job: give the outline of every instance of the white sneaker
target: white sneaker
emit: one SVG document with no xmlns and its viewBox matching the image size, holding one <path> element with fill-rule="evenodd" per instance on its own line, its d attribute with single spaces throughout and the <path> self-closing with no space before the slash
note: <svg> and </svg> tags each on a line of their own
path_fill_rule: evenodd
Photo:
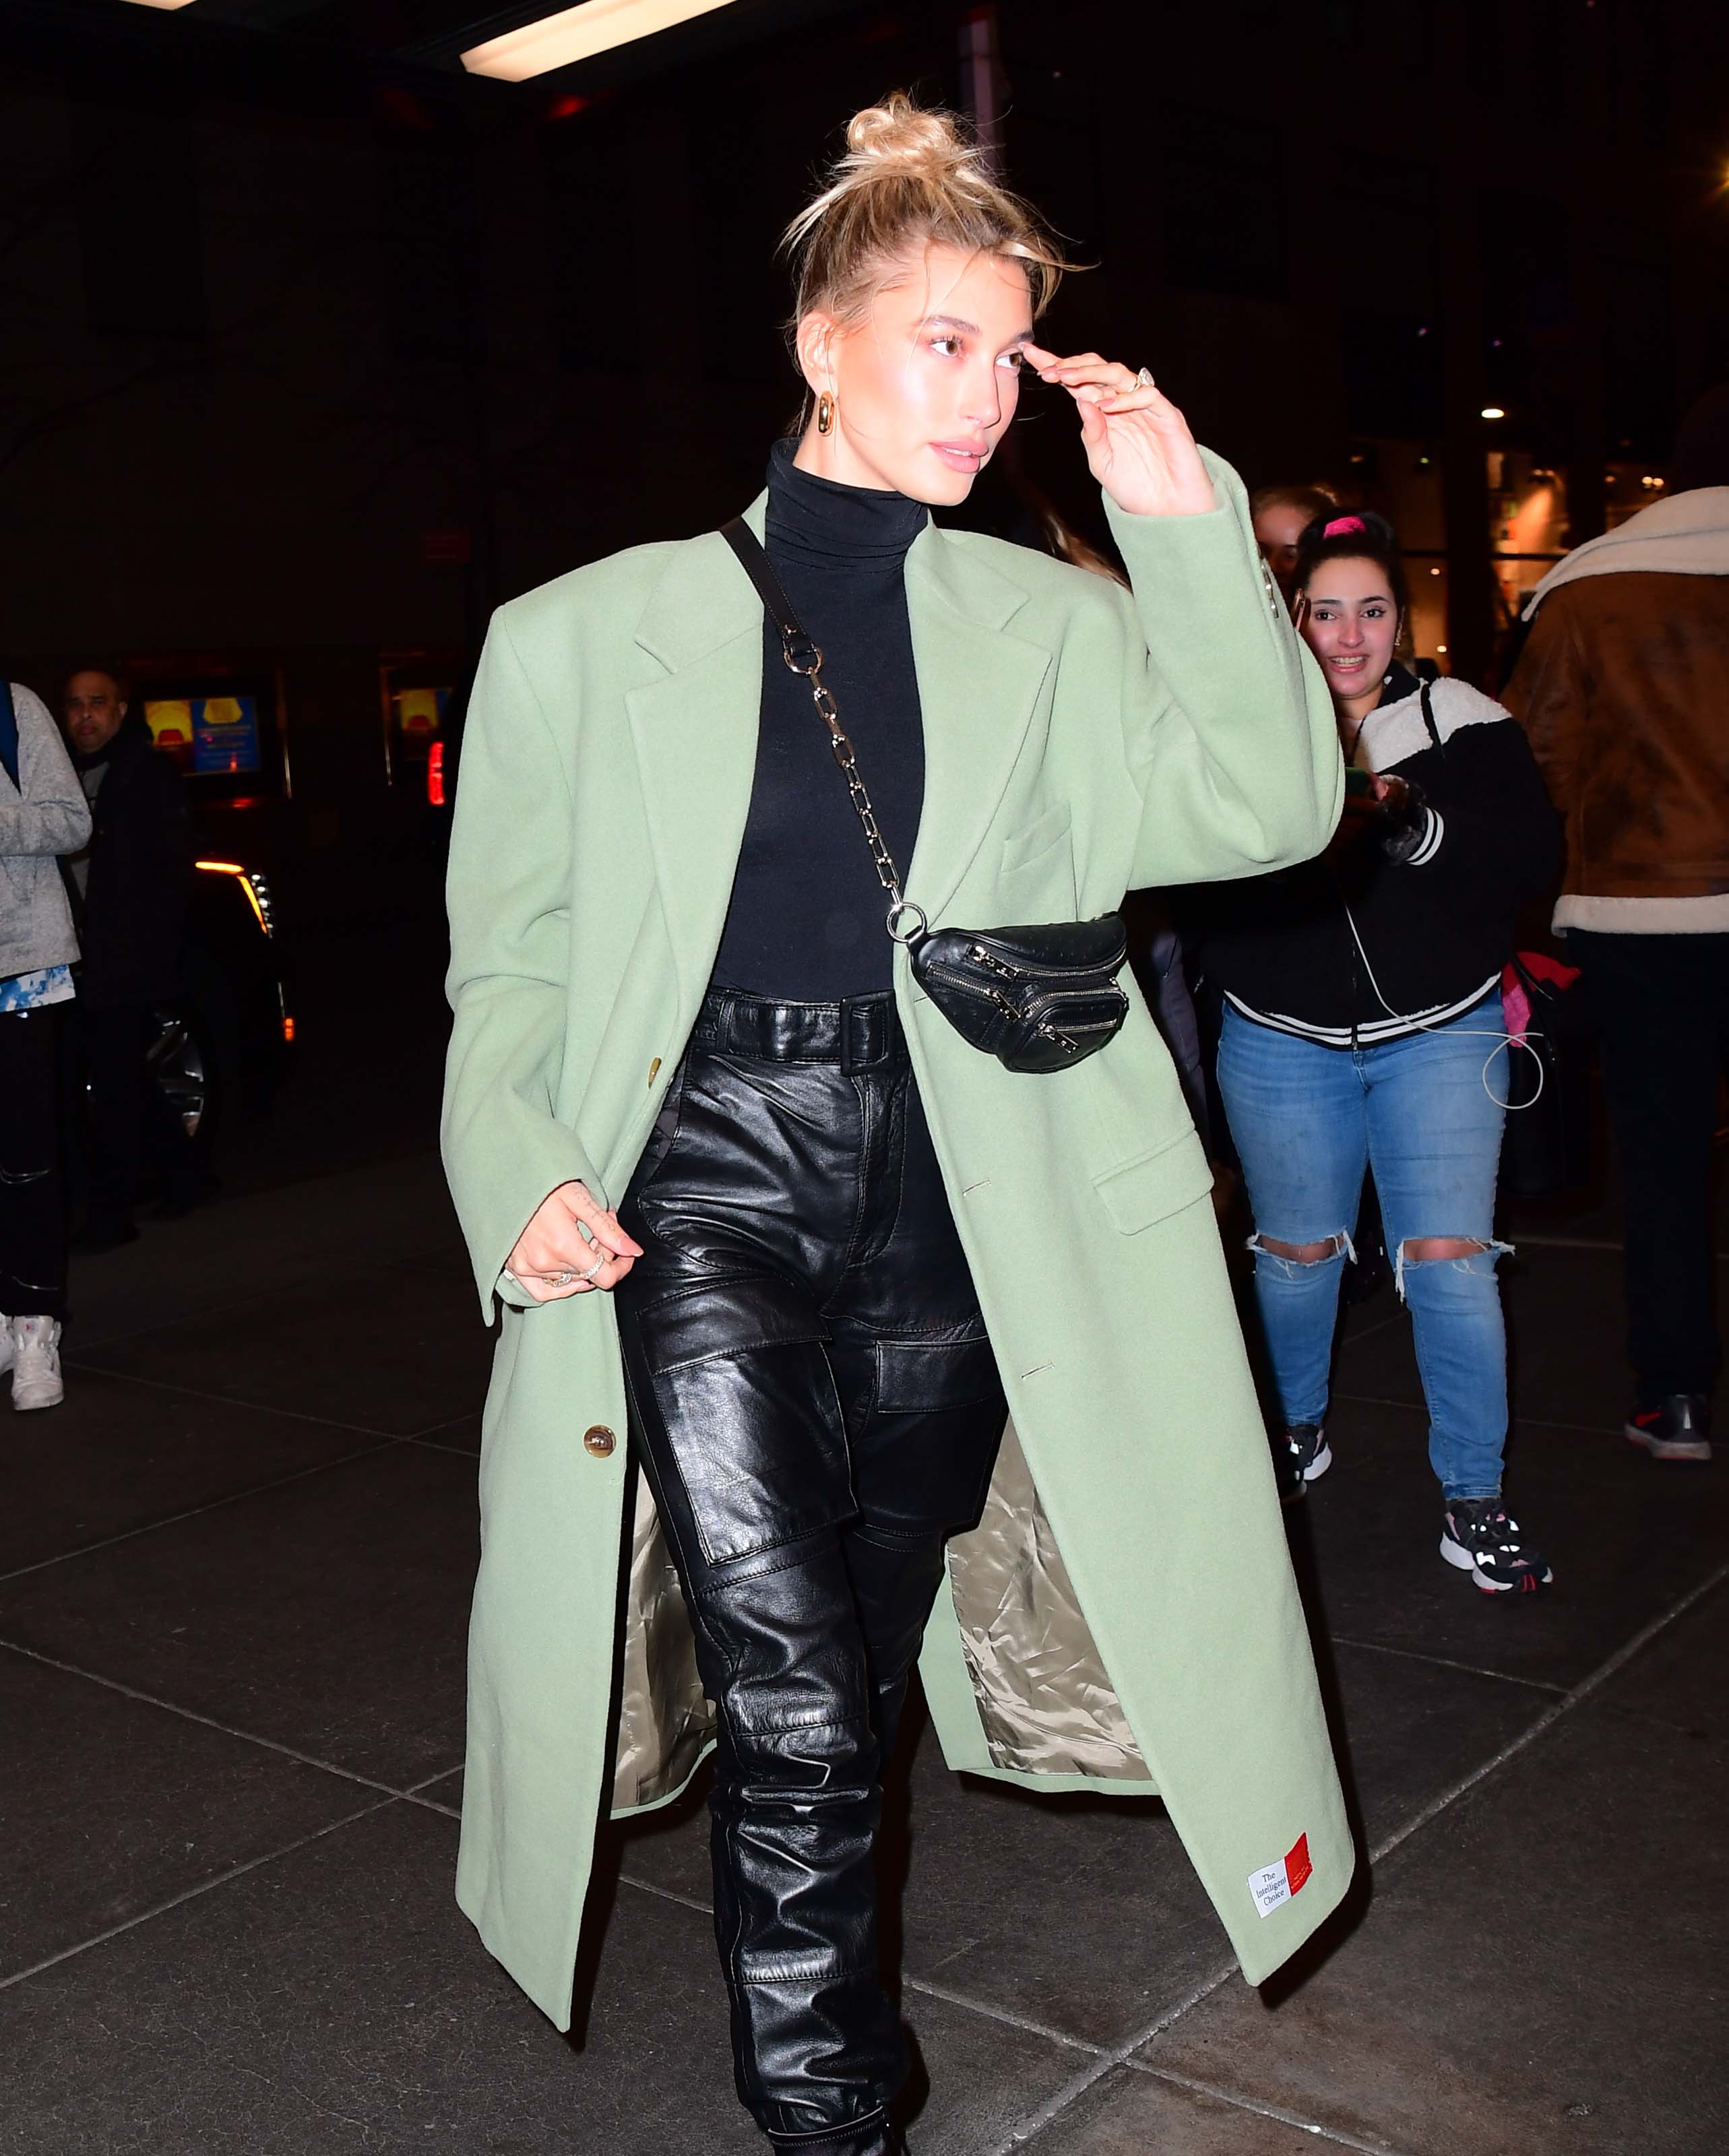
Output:
<svg viewBox="0 0 1729 2156">
<path fill-rule="evenodd" d="M 3 1374 L 13 1368 L 14 1355 L 13 1345 L 10 1332 L 11 1320 L 6 1314 L 0 1313 L 0 1374 Z"/>
<path fill-rule="evenodd" d="M 0 1371 L 9 1364 L 13 1369 L 12 1402 L 14 1410 L 39 1409 L 60 1404 L 64 1396 L 59 1350 L 61 1329 L 60 1322 L 42 1316 L 14 1317 L 6 1321 L 7 1340 Z"/>
</svg>

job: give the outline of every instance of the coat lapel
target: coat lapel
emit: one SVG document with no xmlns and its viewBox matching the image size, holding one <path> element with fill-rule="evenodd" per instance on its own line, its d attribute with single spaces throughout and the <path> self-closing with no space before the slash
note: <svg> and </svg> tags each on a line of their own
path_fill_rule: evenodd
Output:
<svg viewBox="0 0 1729 2156">
<path fill-rule="evenodd" d="M 729 900 L 752 789 L 762 689 L 762 617 L 760 601 L 732 553 L 719 534 L 708 534 L 677 550 L 634 632 L 638 644 L 667 670 L 664 678 L 628 692 L 626 696 L 660 897 L 679 973 L 683 1009 L 693 1015 L 707 983 Z M 765 495 L 746 512 L 746 521 L 762 536 Z"/>
<path fill-rule="evenodd" d="M 1053 656 L 1048 649 L 1008 632 L 1008 624 L 1027 601 L 1028 593 L 975 549 L 932 526 L 916 539 L 907 559 L 906 589 L 923 716 L 926 770 L 925 803 L 916 845 L 903 886 L 936 925 L 987 837 L 1025 742 Z"/>
<path fill-rule="evenodd" d="M 678 548 L 635 629 L 636 642 L 666 670 L 664 676 L 626 696 L 658 882 L 687 1013 L 693 1013 L 706 986 L 731 892 L 754 779 L 762 681 L 762 608 L 755 591 L 722 538 L 711 533 Z M 931 526 L 916 539 L 907 559 L 906 592 L 924 723 L 927 780 L 919 835 L 903 886 L 936 922 L 985 840 L 1026 739 L 1053 654 L 1007 629 L 1028 593 L 969 546 Z M 761 538 L 767 496 L 758 496 L 745 519 Z"/>
</svg>

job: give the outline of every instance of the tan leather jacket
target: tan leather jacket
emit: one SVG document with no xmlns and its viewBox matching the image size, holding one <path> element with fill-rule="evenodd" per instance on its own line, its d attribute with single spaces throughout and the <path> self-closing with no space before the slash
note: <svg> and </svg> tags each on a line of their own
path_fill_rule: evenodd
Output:
<svg viewBox="0 0 1729 2156">
<path fill-rule="evenodd" d="M 1564 892 L 1593 900 L 1696 900 L 1729 896 L 1729 576 L 1624 572 L 1579 579 L 1545 597 L 1504 701 L 1525 728 L 1552 796 L 1564 819 L 1567 849 Z M 1622 925 L 1603 913 L 1602 926 Z"/>
</svg>

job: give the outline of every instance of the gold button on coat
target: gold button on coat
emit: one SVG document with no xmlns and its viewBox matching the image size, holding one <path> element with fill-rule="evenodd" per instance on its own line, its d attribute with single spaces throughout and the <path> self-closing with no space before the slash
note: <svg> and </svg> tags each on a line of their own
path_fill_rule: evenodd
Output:
<svg viewBox="0 0 1729 2156">
<path fill-rule="evenodd" d="M 595 1457 L 604 1458 L 613 1454 L 617 1442 L 613 1431 L 605 1425 L 593 1425 L 584 1433 L 582 1442 L 586 1450 Z"/>
</svg>

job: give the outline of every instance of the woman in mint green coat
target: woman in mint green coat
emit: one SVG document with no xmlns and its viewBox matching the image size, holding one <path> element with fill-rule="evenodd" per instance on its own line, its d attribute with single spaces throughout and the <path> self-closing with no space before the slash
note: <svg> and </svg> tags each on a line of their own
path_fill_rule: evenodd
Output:
<svg viewBox="0 0 1729 2156">
<path fill-rule="evenodd" d="M 487 1317 L 505 1305 L 485 1421 L 459 1899 L 495 1956 L 563 2028 L 596 1824 L 667 1801 L 713 1748 L 716 1918 L 740 2095 L 776 2147 L 849 2156 L 897 2151 L 900 2035 L 878 1977 L 870 1854 L 885 1755 L 913 1658 L 951 1766 L 1029 1787 L 1162 1796 L 1252 1982 L 1267 1977 L 1340 1901 L 1354 1859 L 1196 1137 L 1169 1059 L 1141 1002 L 1102 1050 L 1054 1073 L 1016 1072 L 968 1044 L 922 992 L 884 926 L 877 872 L 818 720 L 728 541 L 713 534 L 615 556 L 510 603 L 494 619 L 469 718 L 450 865 L 453 1006 L 444 1152 Z M 1033 341 L 1058 264 L 1031 212 L 1001 190 L 952 121 L 896 98 L 855 118 L 831 184 L 797 223 L 797 357 L 815 409 L 746 517 L 816 640 L 906 893 L 936 927 L 1090 921 L 1134 887 L 1243 876 L 1312 856 L 1337 819 L 1342 774 L 1329 701 L 1260 566 L 1241 488 L 1142 372 Z M 1069 393 L 1133 588 L 929 520 L 925 505 L 959 501 L 1008 425 L 1025 367 Z"/>
</svg>

